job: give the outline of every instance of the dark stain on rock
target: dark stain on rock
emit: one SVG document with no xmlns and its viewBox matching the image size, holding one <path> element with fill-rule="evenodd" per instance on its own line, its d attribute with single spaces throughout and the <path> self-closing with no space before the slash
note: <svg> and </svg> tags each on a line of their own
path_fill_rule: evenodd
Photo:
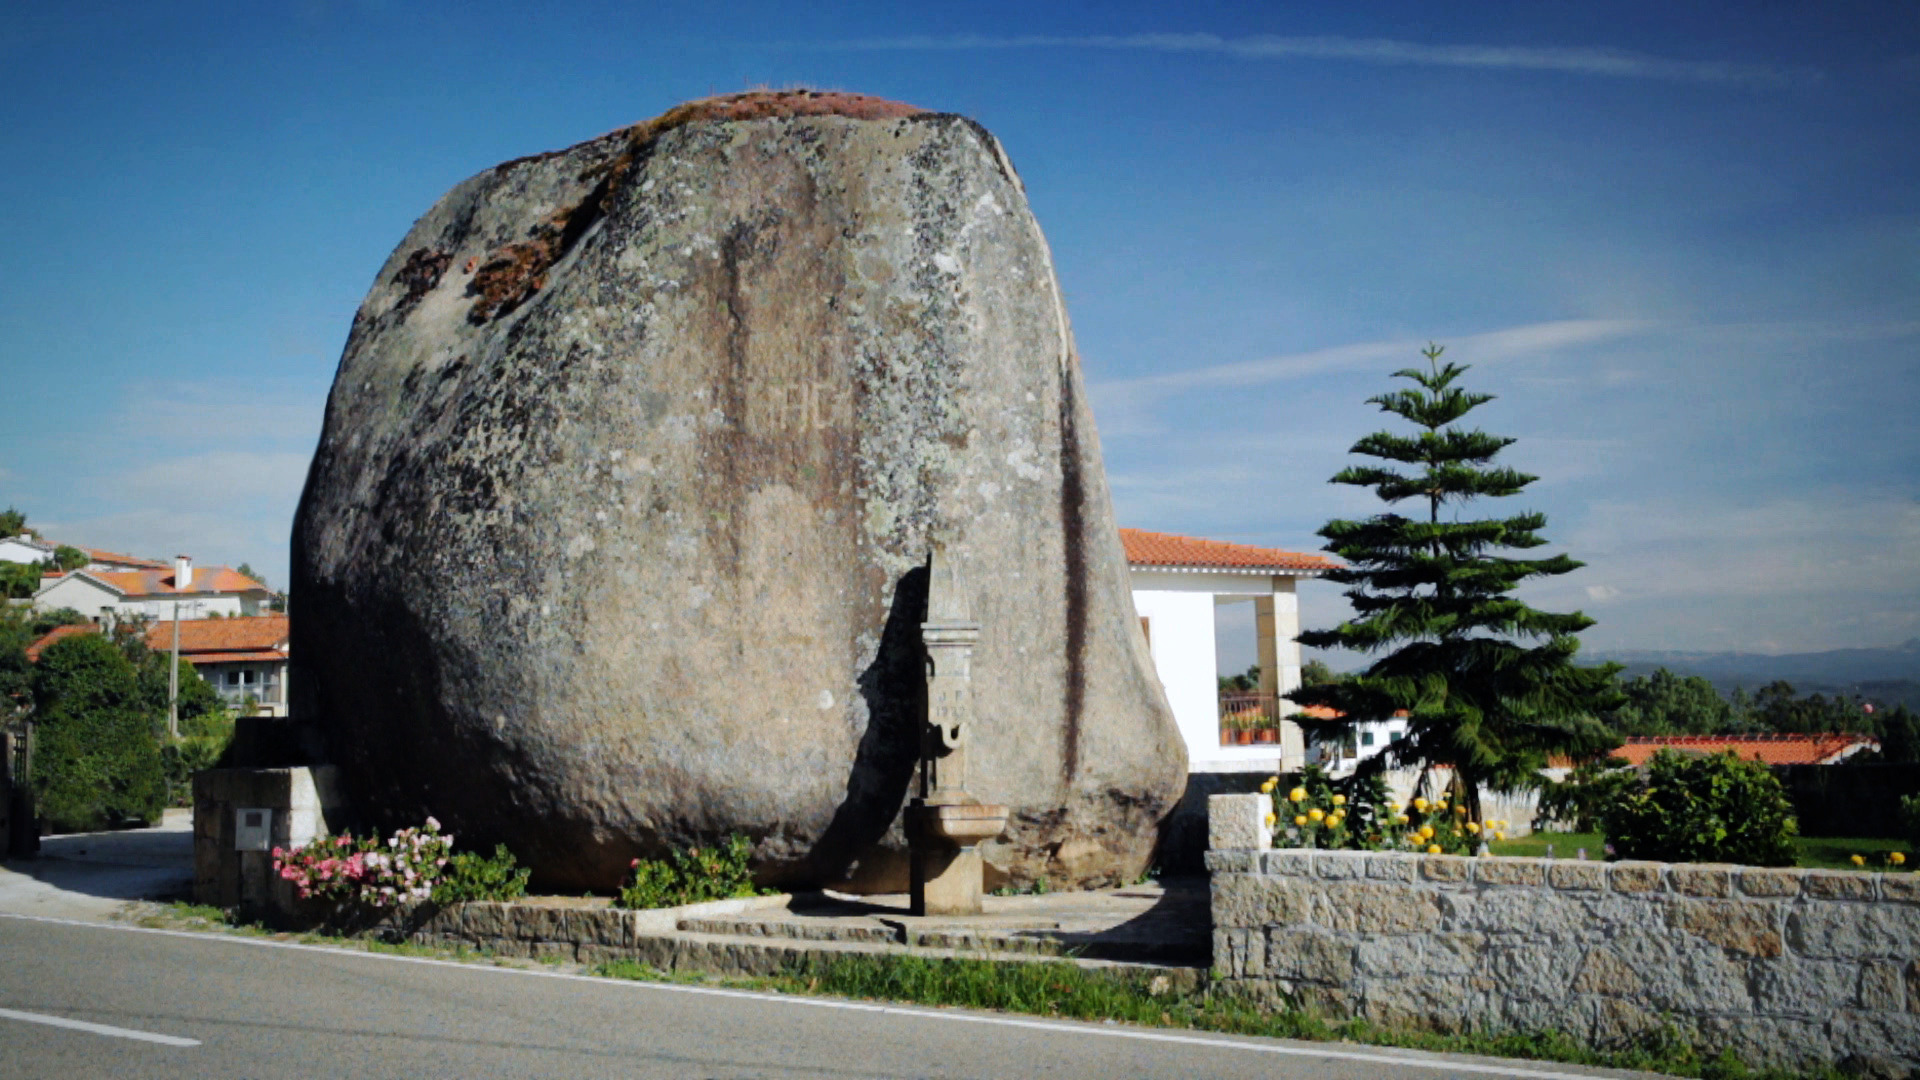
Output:
<svg viewBox="0 0 1920 1080">
<path fill-rule="evenodd" d="M 396 283 L 404 288 L 405 292 L 396 307 L 403 310 L 412 306 L 438 285 L 453 257 L 451 252 L 422 247 L 412 252 L 396 276 Z"/>
<path fill-rule="evenodd" d="M 1065 654 L 1063 777 L 1071 784 L 1079 767 L 1081 730 L 1086 693 L 1086 659 L 1088 620 L 1087 581 L 1089 572 L 1085 544 L 1085 490 L 1075 418 L 1076 400 L 1071 369 L 1062 372 L 1060 396 L 1060 454 L 1062 481 L 1060 500 L 1063 529 L 1064 561 Z"/>
</svg>

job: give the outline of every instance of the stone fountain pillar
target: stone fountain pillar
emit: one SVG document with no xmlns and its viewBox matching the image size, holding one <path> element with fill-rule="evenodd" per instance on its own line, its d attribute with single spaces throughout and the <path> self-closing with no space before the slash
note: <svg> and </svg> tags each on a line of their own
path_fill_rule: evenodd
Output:
<svg viewBox="0 0 1920 1080">
<path fill-rule="evenodd" d="M 971 654 L 981 629 L 970 617 L 956 567 L 938 544 L 930 559 L 928 618 L 920 627 L 927 658 L 927 718 L 922 726 L 919 789 L 904 812 L 911 862 L 911 912 L 916 915 L 962 915 L 982 912 L 983 869 L 977 843 L 1002 835 L 1009 812 L 1005 806 L 984 804 L 967 792 L 967 746 L 972 727 Z"/>
</svg>

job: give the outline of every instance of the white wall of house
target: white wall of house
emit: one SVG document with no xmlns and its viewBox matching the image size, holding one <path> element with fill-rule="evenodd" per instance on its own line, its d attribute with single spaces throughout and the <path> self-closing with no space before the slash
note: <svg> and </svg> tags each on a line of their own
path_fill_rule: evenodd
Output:
<svg viewBox="0 0 1920 1080">
<path fill-rule="evenodd" d="M 1188 750 L 1190 771 L 1201 772 L 1299 768 L 1305 749 L 1298 727 L 1283 724 L 1281 743 L 1240 746 L 1221 746 L 1214 608 L 1221 603 L 1255 603 L 1264 692 L 1285 694 L 1300 685 L 1296 581 L 1291 576 L 1239 571 L 1195 571 L 1133 568 L 1130 575 L 1136 612 L 1143 620 L 1154 662 Z"/>
<path fill-rule="evenodd" d="M 48 561 L 53 557 L 53 547 L 39 543 L 28 537 L 0 537 L 0 561 L 25 564 L 33 564 Z"/>
<path fill-rule="evenodd" d="M 139 617 L 157 621 L 176 618 L 187 619 L 219 616 L 256 615 L 261 611 L 262 598 L 238 593 L 206 594 L 189 594 L 176 598 L 171 594 L 125 597 L 97 582 L 78 573 L 67 575 L 42 588 L 34 597 L 34 609 L 43 611 L 66 607 L 97 620 L 106 615 L 116 618 Z"/>
<path fill-rule="evenodd" d="M 1351 745 L 1342 745 L 1330 741 L 1317 743 L 1309 750 L 1309 759 L 1326 768 L 1335 776 L 1351 775 L 1361 761 L 1380 753 L 1392 742 L 1404 737 L 1408 724 L 1405 717 L 1395 717 L 1385 720 L 1363 721 L 1354 725 Z"/>
</svg>

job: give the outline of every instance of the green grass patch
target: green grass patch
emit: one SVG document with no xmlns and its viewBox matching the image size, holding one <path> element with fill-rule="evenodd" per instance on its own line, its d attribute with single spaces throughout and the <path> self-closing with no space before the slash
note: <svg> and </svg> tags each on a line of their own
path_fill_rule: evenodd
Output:
<svg viewBox="0 0 1920 1080">
<path fill-rule="evenodd" d="M 1727 1054 L 1707 1059 L 1671 1030 L 1661 1031 L 1633 1046 L 1607 1051 L 1593 1050 L 1561 1032 L 1476 1032 L 1444 1034 L 1387 1028 L 1361 1020 L 1331 1020 L 1301 1008 L 1270 1008 L 1239 995 L 1218 991 L 1157 988 L 1148 973 L 1084 968 L 1065 962 L 1005 962 L 908 956 L 855 954 L 803 961 L 784 974 L 764 978 L 721 980 L 727 985 L 768 991 L 947 1006 L 1089 1021 L 1105 1021 L 1248 1036 L 1351 1043 L 1653 1071 L 1719 1080 L 1800 1078 L 1830 1080 L 1843 1075 L 1829 1068 L 1806 1073 L 1750 1070 Z M 594 974 L 645 981 L 714 982 L 695 974 L 663 972 L 628 960 L 596 966 Z"/>
<path fill-rule="evenodd" d="M 1797 837 L 1794 842 L 1797 850 L 1796 864 L 1801 867 L 1816 868 L 1881 870 L 1912 870 L 1920 866 L 1914 857 L 1912 845 L 1905 840 L 1884 838 L 1853 838 Z M 1907 857 L 1904 866 L 1890 868 L 1885 857 L 1892 852 L 1901 852 Z M 1867 865 L 1858 868 L 1850 859 L 1855 855 L 1862 855 Z"/>
<path fill-rule="evenodd" d="M 1577 833 L 1538 832 L 1528 835 L 1515 837 L 1502 841 L 1490 841 L 1490 849 L 1493 854 L 1506 856 L 1545 857 L 1549 846 L 1553 846 L 1555 858 L 1575 859 L 1579 850 L 1585 848 L 1589 859 L 1600 860 L 1605 858 L 1605 841 L 1598 832 Z"/>
</svg>

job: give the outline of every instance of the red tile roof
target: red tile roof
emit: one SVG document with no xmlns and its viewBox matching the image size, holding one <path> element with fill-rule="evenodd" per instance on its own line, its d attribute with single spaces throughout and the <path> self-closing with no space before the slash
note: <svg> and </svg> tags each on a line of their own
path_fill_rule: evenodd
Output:
<svg viewBox="0 0 1920 1080">
<path fill-rule="evenodd" d="M 1879 749 L 1880 741 L 1872 735 L 1837 733 L 1807 734 L 1701 735 L 1631 737 L 1613 754 L 1635 766 L 1644 765 L 1658 750 L 1668 748 L 1691 753 L 1710 754 L 1732 750 L 1742 758 L 1770 764 L 1830 764 L 1864 749 Z"/>
<path fill-rule="evenodd" d="M 198 663 L 234 659 L 284 658 L 289 634 L 289 617 L 281 614 L 252 617 L 184 620 L 179 622 L 181 652 Z M 146 633 L 146 645 L 157 652 L 172 649 L 174 622 L 161 621 L 150 625 Z M 246 653 L 246 656 L 204 656 L 213 653 Z M 252 655 L 257 653 L 272 653 L 271 658 Z"/>
<path fill-rule="evenodd" d="M 27 658 L 30 662 L 37 662 L 42 652 L 51 644 L 64 638 L 86 633 L 98 632 L 98 627 L 91 624 L 61 625 L 31 643 L 25 650 Z"/>
<path fill-rule="evenodd" d="M 196 664 L 251 661 L 286 661 L 289 632 L 289 616 L 277 615 L 188 620 L 180 620 L 180 646 L 182 658 Z M 99 632 L 99 627 L 92 624 L 60 626 L 33 642 L 26 650 L 29 660 L 36 662 L 44 649 L 57 640 L 78 634 Z M 145 636 L 146 647 L 157 652 L 170 652 L 173 642 L 173 622 L 163 621 L 148 625 Z"/>
<path fill-rule="evenodd" d="M 226 567 L 195 568 L 188 588 L 176 589 L 171 567 L 157 570 L 99 571 L 85 571 L 86 575 L 111 586 L 127 596 L 223 593 L 254 591 L 268 591 L 263 584 Z"/>
<path fill-rule="evenodd" d="M 1279 550 L 1126 528 L 1120 528 L 1120 534 L 1129 564 L 1138 567 L 1279 570 L 1318 572 L 1337 568 L 1339 564 L 1322 555 Z"/>
<path fill-rule="evenodd" d="M 94 562 L 115 564 L 146 569 L 156 569 L 161 570 L 170 569 L 170 564 L 163 561 L 146 559 L 92 548 L 77 547 Z"/>
</svg>

